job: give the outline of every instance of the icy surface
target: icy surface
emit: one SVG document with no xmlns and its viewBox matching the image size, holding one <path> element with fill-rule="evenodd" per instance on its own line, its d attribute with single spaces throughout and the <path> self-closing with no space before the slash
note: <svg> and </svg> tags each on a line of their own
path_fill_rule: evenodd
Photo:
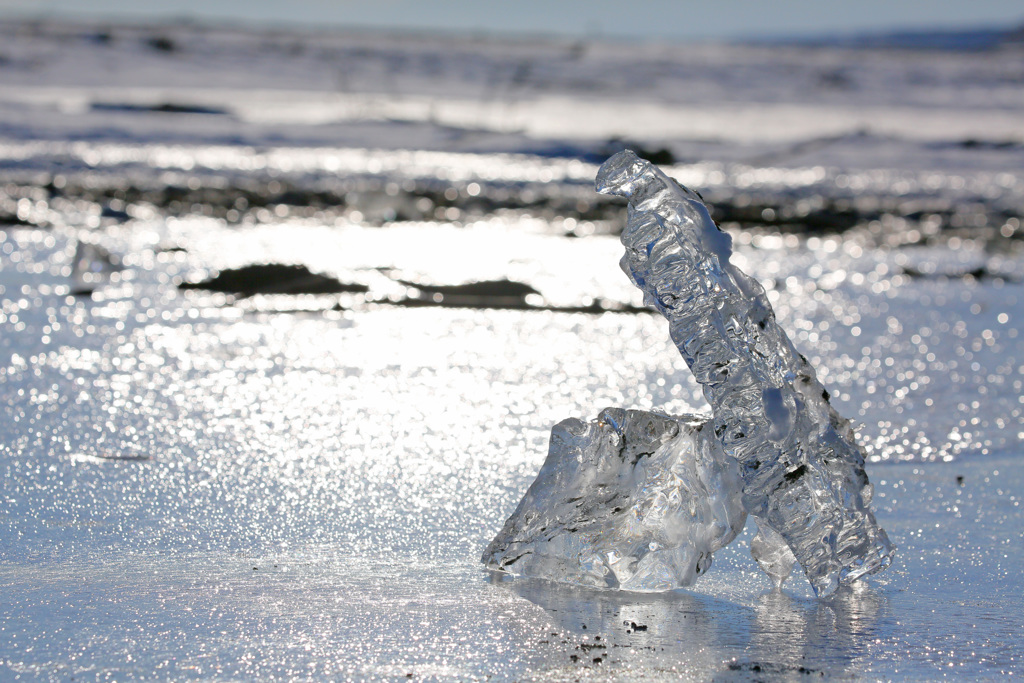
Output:
<svg viewBox="0 0 1024 683">
<path fill-rule="evenodd" d="M 984 222 L 986 207 L 1023 205 L 1021 52 L 941 53 L 703 46 L 524 44 L 445 38 L 226 30 L 183 24 L 155 27 L 65 26 L 36 22 L 3 25 L 1 178 L 0 282 L 0 680 L 191 680 L 663 680 L 833 679 L 844 680 L 1003 680 L 1024 674 L 1024 457 L 1024 334 L 1024 253 L 1015 221 Z M 485 196 L 528 191 L 544 210 L 547 188 L 590 199 L 596 164 L 569 156 L 595 128 L 644 140 L 675 125 L 677 159 L 708 159 L 668 170 L 718 207 L 744 197 L 761 220 L 760 197 L 787 198 L 778 218 L 848 201 L 893 203 L 900 211 L 843 232 L 796 234 L 724 224 L 734 238 L 733 262 L 759 280 L 796 346 L 807 354 L 841 414 L 854 418 L 870 458 L 876 515 L 900 550 L 889 570 L 816 601 L 807 582 L 788 580 L 777 594 L 749 554 L 755 524 L 715 555 L 714 569 L 685 591 L 651 594 L 603 591 L 488 574 L 477 560 L 542 464 L 551 426 L 568 415 L 593 416 L 608 404 L 685 414 L 708 410 L 700 390 L 655 315 L 368 307 L 331 312 L 337 297 L 257 297 L 226 306 L 224 296 L 178 291 L 175 283 L 254 263 L 291 262 L 387 293 L 377 267 L 440 284 L 506 277 L 531 284 L 549 300 L 577 306 L 592 297 L 641 303 L 639 292 L 613 267 L 622 246 L 580 214 L 570 239 L 566 211 L 452 217 L 435 213 Z M 341 178 L 368 178 L 381 188 L 458 189 L 459 202 L 388 223 L 361 204 L 342 215 L 278 206 L 283 190 Z M 123 272 L 88 297 L 69 297 L 71 269 L 80 236 L 122 257 Z M 171 207 L 125 197 L 120 207 L 65 191 L 91 183 L 175 188 L 186 200 Z M 271 184 L 266 201 L 225 220 L 203 196 L 220 187 L 233 203 L 252 179 Z M 92 108 L 91 104 L 191 104 L 230 110 L 228 116 Z M 143 41 L 169 37 L 179 50 L 159 53 Z M 932 197 L 956 208 L 953 214 L 929 215 Z M 36 183 L 37 194 L 19 195 L 9 183 Z M 352 77 L 339 93 L 340 66 Z"/>
<path fill-rule="evenodd" d="M 703 417 L 672 417 L 650 412 L 607 408 L 594 421 L 564 420 L 552 429 L 549 454 L 536 479 L 517 508 L 482 556 L 486 566 L 518 575 L 544 578 L 563 582 L 636 591 L 665 591 L 691 584 L 711 566 L 713 553 L 733 540 L 743 528 L 747 516 L 739 497 L 740 482 L 736 464 L 724 455 L 716 439 L 709 438 Z"/>
<path fill-rule="evenodd" d="M 604 405 L 630 405 L 682 414 L 707 409 L 698 387 L 655 315 L 576 315 L 540 312 L 374 308 L 349 312 L 266 313 L 176 291 L 174 278 L 283 254 L 316 270 L 333 261 L 335 274 L 371 265 L 397 266 L 435 279 L 470 277 L 459 267 L 511 268 L 547 294 L 620 296 L 633 287 L 611 265 L 622 251 L 617 239 L 517 234 L 500 226 L 311 226 L 295 221 L 237 228 L 197 217 L 177 220 L 147 219 L 95 232 L 131 265 L 123 281 L 71 300 L 67 288 L 76 242 L 60 231 L 7 228 L 0 237 L 3 332 L 0 336 L 0 496 L 0 661 L 26 680 L 147 680 L 155 670 L 179 680 L 282 678 L 426 678 L 525 680 L 748 677 L 754 667 L 796 677 L 806 670 L 858 680 L 955 676 L 997 681 L 1024 672 L 1019 634 L 1024 625 L 1024 470 L 1018 433 L 1024 340 L 1017 332 L 1022 287 L 990 281 L 911 279 L 894 274 L 904 258 L 923 269 L 950 270 L 981 254 L 938 246 L 878 252 L 845 238 L 740 243 L 734 258 L 769 283 L 774 308 L 796 325 L 795 341 L 819 354 L 837 401 L 872 434 L 876 512 L 900 550 L 890 569 L 825 601 L 814 600 L 806 582 L 789 580 L 775 597 L 748 552 L 753 526 L 715 555 L 714 569 L 683 593 L 650 594 L 578 590 L 543 581 L 490 579 L 477 560 L 542 465 L 550 427 L 568 414 L 594 415 Z M 188 252 L 157 252 L 166 243 L 188 245 Z"/>
<path fill-rule="evenodd" d="M 864 458 L 847 420 L 837 414 L 806 358 L 797 352 L 779 325 L 761 284 L 731 264 L 731 237 L 716 226 L 700 198 L 627 149 L 603 164 L 597 176 L 597 190 L 629 199 L 629 219 L 621 239 L 627 250 L 621 264 L 624 271 L 670 324 L 670 334 L 713 409 L 713 428 L 725 452 L 740 463 L 745 508 L 785 538 L 818 595 L 830 595 L 840 585 L 889 566 L 894 549 L 869 508 L 871 490 L 864 468 Z"/>
</svg>

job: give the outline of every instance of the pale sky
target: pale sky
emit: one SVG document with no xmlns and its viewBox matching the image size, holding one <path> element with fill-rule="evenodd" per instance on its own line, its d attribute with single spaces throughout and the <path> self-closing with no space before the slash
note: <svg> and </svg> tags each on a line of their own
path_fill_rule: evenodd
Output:
<svg viewBox="0 0 1024 683">
<path fill-rule="evenodd" d="M 510 32 L 553 33 L 574 36 L 611 36 L 704 39 L 790 35 L 835 34 L 898 29 L 1024 25 L 1024 4 L 1017 0 L 866 0 L 839 2 L 831 0 L 635 0 L 631 3 L 607 0 L 519 0 L 500 2 L 489 0 L 292 0 L 169 0 L 158 2 L 139 0 L 0 0 L 0 16 L 96 17 L 129 21 L 190 18 L 267 23 L 287 22 L 320 26 L 366 26 L 503 33 Z"/>
</svg>

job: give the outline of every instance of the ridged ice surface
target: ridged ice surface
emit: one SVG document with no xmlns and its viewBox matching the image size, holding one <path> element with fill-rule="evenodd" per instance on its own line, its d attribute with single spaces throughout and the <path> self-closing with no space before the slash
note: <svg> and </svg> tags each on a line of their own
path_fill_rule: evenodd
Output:
<svg viewBox="0 0 1024 683">
<path fill-rule="evenodd" d="M 597 190 L 626 197 L 629 202 L 629 222 L 621 237 L 626 249 L 621 265 L 629 277 L 645 294 L 645 299 L 669 320 L 671 337 L 702 388 L 713 410 L 713 429 L 726 453 L 739 462 L 743 483 L 745 508 L 785 538 L 818 595 L 831 594 L 839 585 L 889 566 L 894 549 L 869 508 L 871 489 L 864 468 L 864 455 L 856 443 L 849 422 L 832 409 L 828 396 L 805 357 L 798 353 L 778 323 L 762 286 L 730 263 L 731 238 L 716 226 L 699 196 L 674 182 L 658 169 L 626 149 L 608 160 L 598 172 Z"/>
<path fill-rule="evenodd" d="M 539 577 L 563 582 L 643 592 L 662 591 L 690 585 L 711 566 L 713 552 L 732 541 L 743 528 L 747 516 L 739 497 L 739 476 L 735 463 L 724 455 L 717 440 L 708 436 L 703 417 L 673 417 L 640 410 L 606 409 L 593 422 L 565 419 L 552 429 L 549 454 L 536 480 L 504 527 L 487 548 L 482 559 L 488 567 L 523 576 Z"/>
</svg>

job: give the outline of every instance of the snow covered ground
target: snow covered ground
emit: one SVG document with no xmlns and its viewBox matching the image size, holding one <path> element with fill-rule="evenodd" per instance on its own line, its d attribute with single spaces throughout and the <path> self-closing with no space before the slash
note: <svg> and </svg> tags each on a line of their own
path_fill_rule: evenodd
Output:
<svg viewBox="0 0 1024 683">
<path fill-rule="evenodd" d="M 532 42 L 447 37 L 0 23 L 0 514 L 0 676 L 25 680 L 222 679 L 648 679 L 853 678 L 1001 678 L 1022 672 L 1024 362 L 1021 218 L 1024 206 L 1024 53 Z M 766 284 L 781 322 L 814 365 L 840 411 L 855 420 L 870 457 L 878 518 L 899 548 L 895 565 L 856 590 L 819 604 L 800 580 L 773 596 L 741 539 L 718 554 L 713 569 L 692 591 L 660 596 L 598 593 L 487 575 L 476 559 L 537 472 L 551 425 L 567 416 L 590 418 L 610 404 L 691 413 L 705 405 L 657 316 L 620 311 L 641 303 L 616 265 L 621 211 L 591 191 L 596 163 L 624 142 L 669 155 L 669 172 L 702 192 L 736 240 L 738 264 Z M 237 297 L 177 288 L 227 269 L 262 263 L 301 264 L 366 292 Z M 535 290 L 520 309 L 397 306 L 412 291 L 476 281 L 523 282 Z M 109 251 L 115 264 L 90 296 L 73 296 L 76 249 L 83 242 Z"/>
</svg>

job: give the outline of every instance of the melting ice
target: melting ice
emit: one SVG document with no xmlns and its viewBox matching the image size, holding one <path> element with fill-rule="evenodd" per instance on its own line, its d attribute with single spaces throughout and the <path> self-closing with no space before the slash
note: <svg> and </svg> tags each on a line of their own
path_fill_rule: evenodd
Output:
<svg viewBox="0 0 1024 683">
<path fill-rule="evenodd" d="M 706 422 L 694 417 L 671 418 L 633 411 L 607 410 L 591 425 L 568 419 L 553 429 L 548 460 L 516 511 L 485 552 L 483 562 L 495 569 L 564 581 L 634 590 L 663 590 L 688 585 L 710 566 L 711 553 L 733 540 L 749 512 L 761 528 L 751 547 L 755 558 L 778 587 L 798 561 L 819 597 L 890 564 L 895 549 L 869 509 L 872 490 L 850 424 L 831 407 L 827 390 L 778 324 L 762 285 L 730 263 L 731 239 L 714 224 L 701 198 L 628 150 L 609 159 L 597 173 L 597 191 L 627 198 L 630 218 L 621 238 L 627 251 L 620 264 L 647 301 L 669 320 L 671 337 L 702 388 L 714 414 Z"/>
<path fill-rule="evenodd" d="M 708 437 L 703 418 L 691 416 L 677 418 L 643 411 L 614 408 L 603 410 L 597 419 L 588 423 L 567 418 L 553 428 L 547 460 L 519 506 L 484 553 L 483 561 L 489 566 L 514 573 L 588 585 L 637 591 L 662 591 L 690 585 L 711 566 L 712 553 L 732 541 L 743 528 L 747 514 L 739 497 L 741 483 L 735 462 L 723 456 L 718 440 Z"/>
</svg>

